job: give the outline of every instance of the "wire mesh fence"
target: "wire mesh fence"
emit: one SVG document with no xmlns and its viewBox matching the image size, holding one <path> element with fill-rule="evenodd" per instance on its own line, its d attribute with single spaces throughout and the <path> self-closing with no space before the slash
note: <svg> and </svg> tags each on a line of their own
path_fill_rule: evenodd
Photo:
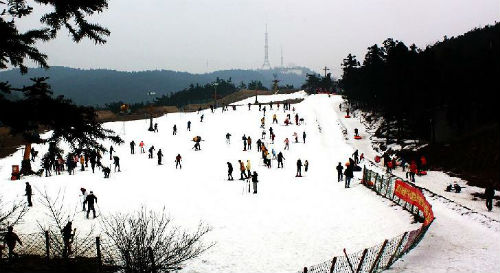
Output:
<svg viewBox="0 0 500 273">
<path fill-rule="evenodd" d="M 344 248 L 344 256 L 336 256 L 330 261 L 304 268 L 301 272 L 328 273 L 338 273 L 379 272 L 388 268 L 403 255 L 407 253 L 417 245 L 424 236 L 433 221 L 432 209 L 421 193 L 420 189 L 392 175 L 385 175 L 363 168 L 363 175 L 362 184 L 371 189 L 381 196 L 392 201 L 413 215 L 416 220 L 423 224 L 420 228 L 406 232 L 369 248 L 348 254 Z"/>
</svg>

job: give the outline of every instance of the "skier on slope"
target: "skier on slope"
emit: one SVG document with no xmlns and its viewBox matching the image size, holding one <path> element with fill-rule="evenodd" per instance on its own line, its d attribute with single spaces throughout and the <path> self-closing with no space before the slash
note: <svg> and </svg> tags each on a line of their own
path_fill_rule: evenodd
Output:
<svg viewBox="0 0 500 273">
<path fill-rule="evenodd" d="M 228 170 L 228 180 L 230 181 L 234 180 L 233 175 L 232 177 L 233 168 L 232 164 L 229 162 L 227 162 Z"/>
<path fill-rule="evenodd" d="M 302 167 L 303 165 L 301 160 L 300 157 L 297 161 L 297 172 L 296 177 L 302 177 L 301 172 Z"/>
<path fill-rule="evenodd" d="M 182 166 L 181 164 L 182 158 L 180 154 L 178 154 L 175 159 L 176 165 L 176 170 L 179 165 L 180 170 L 181 168 L 182 170 Z"/>
<path fill-rule="evenodd" d="M 162 160 L 163 154 L 161 148 L 160 148 L 157 153 L 157 155 L 158 165 L 162 165 Z"/>
<path fill-rule="evenodd" d="M 283 168 L 283 160 L 285 159 L 281 151 L 280 151 L 277 156 L 278 166 L 279 169 L 281 164 L 281 168 Z"/>
<path fill-rule="evenodd" d="M 338 176 L 338 182 L 342 181 L 343 179 L 343 171 L 344 167 L 342 166 L 341 162 L 339 162 L 336 168 Z"/>
</svg>

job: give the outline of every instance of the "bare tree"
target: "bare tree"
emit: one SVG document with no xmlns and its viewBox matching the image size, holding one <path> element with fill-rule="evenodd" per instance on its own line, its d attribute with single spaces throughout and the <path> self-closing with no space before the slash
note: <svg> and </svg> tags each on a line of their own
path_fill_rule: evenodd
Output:
<svg viewBox="0 0 500 273">
<path fill-rule="evenodd" d="M 8 226 L 13 226 L 19 222 L 27 212 L 28 208 L 24 202 L 20 201 L 13 201 L 10 205 L 5 203 L 0 195 L 0 233 L 6 232 Z"/>
<path fill-rule="evenodd" d="M 126 272 L 140 273 L 147 272 L 167 272 L 173 269 L 180 269 L 184 262 L 197 257 L 216 244 L 214 243 L 204 244 L 201 240 L 203 236 L 213 229 L 201 222 L 195 231 L 191 233 L 181 229 L 177 226 L 173 226 L 171 219 L 166 213 L 165 208 L 159 213 L 147 209 L 143 207 L 135 212 L 123 214 L 119 213 L 101 218 L 102 231 L 111 241 L 119 253 L 120 258 Z"/>
<path fill-rule="evenodd" d="M 41 231 L 49 233 L 49 239 L 51 251 L 51 255 L 54 257 L 60 257 L 67 258 L 72 254 L 75 256 L 85 256 L 85 253 L 91 251 L 93 252 L 95 244 L 94 239 L 94 225 L 91 226 L 88 232 L 80 232 L 75 228 L 71 237 L 70 244 L 73 246 L 72 251 L 68 251 L 68 246 L 65 244 L 63 236 L 63 230 L 68 221 L 72 221 L 75 217 L 77 210 L 80 206 L 75 206 L 74 211 L 64 206 L 65 192 L 60 189 L 55 196 L 55 198 L 50 197 L 45 188 L 43 192 L 39 190 L 40 198 L 40 204 L 46 208 L 47 223 L 43 223 L 39 222 L 37 223 Z"/>
</svg>

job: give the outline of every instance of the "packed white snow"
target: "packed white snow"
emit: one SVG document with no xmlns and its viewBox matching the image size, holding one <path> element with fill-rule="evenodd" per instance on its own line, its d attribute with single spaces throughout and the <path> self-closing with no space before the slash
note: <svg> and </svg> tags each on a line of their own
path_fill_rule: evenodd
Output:
<svg viewBox="0 0 500 273">
<path fill-rule="evenodd" d="M 28 177 L 18 181 L 10 181 L 10 166 L 19 164 L 22 157 L 22 150 L 0 161 L 0 193 L 6 201 L 24 198 L 24 182 L 29 181 L 35 189 L 34 206 L 27 214 L 24 222 L 16 227 L 18 233 L 38 232 L 37 222 L 44 222 L 45 212 L 37 200 L 40 195 L 37 190 L 46 190 L 53 196 L 62 188 L 66 196 L 65 202 L 70 210 L 80 210 L 79 188 L 83 187 L 94 192 L 98 198 L 98 208 L 100 215 L 97 220 L 87 220 L 82 212 L 76 214 L 73 225 L 82 231 L 94 223 L 99 229 L 99 218 L 113 213 L 137 210 L 142 205 L 155 209 L 166 208 L 177 225 L 192 230 L 201 220 L 214 229 L 203 240 L 217 244 L 197 259 L 187 263 L 183 272 L 294 272 L 341 255 L 344 247 L 349 252 L 358 251 L 418 227 L 418 223 L 413 224 L 410 214 L 361 185 L 356 178 L 347 190 L 342 183 L 337 182 L 335 167 L 339 162 L 345 163 L 357 147 L 366 154 L 371 154 L 369 143 L 345 140 L 341 130 L 347 127 L 350 133 L 353 126 L 359 127 L 361 134 L 365 133 L 354 119 L 346 121 L 337 106 L 343 101 L 339 96 L 316 95 L 307 96 L 303 91 L 287 95 L 259 96 L 259 101 L 264 102 L 303 98 L 303 102 L 291 106 L 296 110 L 284 112 L 282 105 L 271 110 L 266 105 L 266 146 L 284 154 L 286 168 L 278 169 L 274 159 L 269 170 L 263 164 L 255 143 L 261 137 L 260 118 L 264 115 L 255 105 L 248 111 L 247 102 L 253 103 L 254 97 L 241 101 L 236 111 L 230 109 L 222 114 L 220 107 L 213 113 L 206 109 L 200 113 L 173 113 L 153 120 L 159 125 L 159 133 L 148 132 L 149 120 L 106 123 L 106 127 L 112 129 L 122 136 L 125 143 L 114 147 L 121 163 L 121 172 L 112 172 L 110 179 L 105 179 L 99 170 L 94 174 L 88 169 L 82 172 L 77 168 L 76 175 L 61 174 L 48 177 Z M 498 232 L 474 222 L 462 227 L 469 219 L 441 205 L 437 205 L 435 211 L 436 221 L 420 245 L 402 261 L 395 264 L 395 270 L 406 271 L 410 266 L 414 272 L 458 270 L 468 261 L 454 259 L 458 252 L 460 259 L 474 259 L 476 264 L 490 266 L 485 271 L 499 271 L 494 262 L 499 260 Z M 258 194 L 248 193 L 247 182 L 239 180 L 239 159 L 245 162 L 250 159 L 252 167 L 259 175 Z M 293 123 L 295 112 L 305 121 L 303 125 L 285 126 L 283 122 L 287 113 L 291 114 Z M 310 163 L 308 172 L 302 171 L 303 177 L 295 178 L 297 158 Z M 134 155 L 130 154 L 129 144 L 130 140 L 145 142 L 146 153 L 142 154 L 138 146 Z M 252 151 L 243 151 L 242 134 L 253 137 Z M 227 161 L 233 164 L 235 181 L 227 181 Z M 201 151 L 193 151 L 193 136 L 202 136 Z M 156 151 L 161 148 L 165 156 L 161 166 L 157 166 Z M 176 169 L 174 160 L 177 153 L 182 156 L 182 169 Z M 147 150 L 151 145 L 155 145 L 154 159 L 148 159 Z M 276 137 L 274 145 L 269 138 L 269 126 L 273 127 Z M 35 145 L 41 156 L 47 151 L 47 146 Z M 285 137 L 290 138 L 290 150 L 283 150 Z M 462 229 L 471 237 L 467 240 L 459 240 Z M 103 164 L 110 165 L 109 154 L 103 154 Z M 277 114 L 279 124 L 271 124 L 273 112 Z M 230 144 L 226 143 L 225 136 L 228 132 L 232 135 Z M 188 120 L 192 122 L 192 131 L 185 130 Z M 299 143 L 294 143 L 293 132 L 299 134 Z M 174 124 L 178 127 L 177 135 L 171 135 Z M 471 258 L 464 250 L 469 247 L 473 250 Z M 305 144 L 302 139 L 304 130 L 307 135 Z M 33 165 L 40 166 L 40 157 Z M 488 235 L 481 240 L 482 233 Z M 425 265 L 428 260 L 433 266 Z"/>
</svg>

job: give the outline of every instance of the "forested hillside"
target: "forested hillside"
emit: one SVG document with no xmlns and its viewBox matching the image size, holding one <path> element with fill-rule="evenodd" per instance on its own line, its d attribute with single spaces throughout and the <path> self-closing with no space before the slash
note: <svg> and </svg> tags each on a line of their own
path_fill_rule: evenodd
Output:
<svg viewBox="0 0 500 273">
<path fill-rule="evenodd" d="M 350 53 L 343 62 L 343 76 L 340 82 L 346 96 L 354 106 L 383 117 L 387 125 L 393 128 L 392 135 L 380 135 L 397 141 L 407 138 L 419 138 L 430 142 L 427 152 L 434 155 L 435 162 L 440 160 L 439 166 L 459 172 L 467 171 L 476 176 L 486 175 L 490 179 L 498 178 L 499 159 L 498 154 L 499 143 L 498 132 L 499 116 L 497 112 L 500 68 L 500 23 L 480 29 L 475 29 L 457 37 L 446 37 L 441 41 L 422 50 L 413 45 L 407 46 L 403 42 L 392 39 L 385 40 L 382 45 L 374 45 L 369 47 L 362 64 Z"/>
<path fill-rule="evenodd" d="M 39 68 L 29 69 L 28 74 L 22 75 L 16 70 L 0 71 L 0 82 L 8 81 L 14 88 L 29 84 L 29 78 L 36 77 L 49 77 L 48 83 L 52 86 L 55 95 L 63 95 L 78 104 L 89 105 L 102 105 L 113 102 L 122 101 L 129 103 L 134 103 L 151 100 L 146 93 L 153 91 L 159 96 L 166 95 L 186 88 L 192 84 L 203 85 L 214 81 L 218 78 L 229 79 L 238 87 L 243 83 L 246 87 L 253 81 L 260 81 L 265 87 L 270 88 L 275 75 L 280 81 L 280 85 L 292 85 L 298 88 L 303 84 L 307 73 L 313 73 L 309 69 L 301 67 L 291 68 L 278 68 L 270 70 L 240 70 L 240 69 L 217 71 L 211 73 L 201 74 L 163 70 L 134 72 L 128 72 L 100 69 L 86 70 L 55 66 L 47 70 Z"/>
</svg>

